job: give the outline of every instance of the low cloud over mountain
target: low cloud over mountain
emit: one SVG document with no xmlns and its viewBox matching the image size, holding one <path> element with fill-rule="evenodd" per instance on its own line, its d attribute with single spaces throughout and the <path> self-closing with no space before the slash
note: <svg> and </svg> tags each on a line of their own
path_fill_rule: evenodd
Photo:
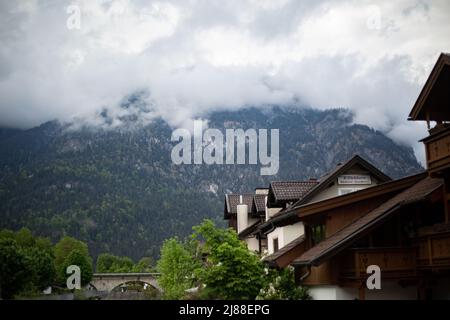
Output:
<svg viewBox="0 0 450 320">
<path fill-rule="evenodd" d="M 117 119 L 125 111 L 118 107 L 124 96 L 139 90 L 148 91 L 147 104 L 153 108 L 146 121 L 160 115 L 173 126 L 180 126 L 190 119 L 215 110 L 234 110 L 250 105 L 285 104 L 318 108 L 345 107 L 353 111 L 356 122 L 369 125 L 384 132 L 399 142 L 417 147 L 416 141 L 426 134 L 423 126 L 406 122 L 407 114 L 440 51 L 450 51 L 450 4 L 447 0 L 433 1 L 402 0 L 398 1 L 300 1 L 291 0 L 269 1 L 134 1 L 130 0 L 100 1 L 30 1 L 3 1 L 0 5 L 0 42 L 0 126 L 27 128 L 52 119 L 69 120 L 78 118 L 96 125 L 103 109 Z M 79 9 L 80 29 L 67 28 L 68 19 L 73 19 L 76 11 L 67 10 L 69 5 Z"/>
</svg>

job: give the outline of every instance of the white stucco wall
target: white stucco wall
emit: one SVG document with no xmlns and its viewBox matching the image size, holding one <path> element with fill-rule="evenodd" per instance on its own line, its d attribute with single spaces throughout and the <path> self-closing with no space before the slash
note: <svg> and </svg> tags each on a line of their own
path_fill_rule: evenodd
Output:
<svg viewBox="0 0 450 320">
<path fill-rule="evenodd" d="M 309 287 L 309 293 L 313 299 L 314 300 L 348 300 L 353 299 L 353 295 L 344 296 L 344 294 L 340 296 L 339 295 L 340 288 L 336 286 L 328 286 L 322 285 L 324 286 L 319 286 Z M 341 299 L 338 299 L 338 295 L 339 297 Z"/>
<path fill-rule="evenodd" d="M 302 222 L 300 222 L 295 224 L 277 228 L 273 231 L 267 234 L 268 244 L 268 250 L 269 254 L 274 253 L 273 243 L 273 239 L 278 238 L 278 244 L 280 249 L 294 240 L 304 234 L 304 226 Z"/>
<path fill-rule="evenodd" d="M 338 185 L 338 179 L 334 179 L 334 184 L 330 187 L 324 190 L 314 197 L 312 198 L 310 202 L 314 202 L 319 201 L 338 196 L 340 195 L 339 189 L 346 189 L 350 188 L 357 189 L 363 189 L 377 185 L 379 182 L 375 177 L 368 172 L 362 169 L 357 167 L 352 168 L 342 174 L 345 175 L 350 174 L 354 174 L 369 175 L 371 178 L 371 184 L 346 184 Z"/>
<path fill-rule="evenodd" d="M 259 242 L 257 238 L 255 237 L 249 237 L 251 238 L 246 238 L 245 242 L 247 243 L 247 246 L 250 251 L 258 251 L 259 253 Z"/>
<path fill-rule="evenodd" d="M 386 281 L 382 283 L 382 288 L 379 290 L 370 290 L 366 289 L 365 294 L 365 300 L 417 300 L 417 288 L 413 286 L 403 288 L 395 282 Z M 313 298 L 315 300 L 351 300 L 358 299 L 359 293 L 357 288 L 343 288 L 338 286 L 326 285 L 316 286 L 309 287 L 309 293 Z"/>
<path fill-rule="evenodd" d="M 304 230 L 304 224 L 301 222 L 295 224 L 283 227 L 284 239 L 282 246 L 280 248 L 288 244 L 297 238 L 303 235 L 305 231 Z"/>
<path fill-rule="evenodd" d="M 277 213 L 281 211 L 283 209 L 281 208 L 267 208 L 266 206 L 266 221 L 270 219 L 272 217 Z"/>
<path fill-rule="evenodd" d="M 270 254 L 274 253 L 273 243 L 273 239 L 278 238 L 279 247 L 283 237 L 282 228 L 276 228 L 275 230 L 270 233 L 267 234 L 268 244 L 268 253 Z"/>
<path fill-rule="evenodd" d="M 339 189 L 346 189 L 350 188 L 359 190 L 374 186 L 378 183 L 374 183 L 374 179 L 372 179 L 372 184 L 370 185 L 338 185 L 337 182 L 337 178 L 334 184 L 334 185 L 323 191 L 314 197 L 312 198 L 310 202 L 314 202 L 323 200 L 327 199 L 341 195 L 339 191 Z"/>
</svg>

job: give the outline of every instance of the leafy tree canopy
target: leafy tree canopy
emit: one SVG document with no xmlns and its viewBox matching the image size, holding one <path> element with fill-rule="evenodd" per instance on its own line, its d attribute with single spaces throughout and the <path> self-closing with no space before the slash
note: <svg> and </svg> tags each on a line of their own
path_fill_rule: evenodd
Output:
<svg viewBox="0 0 450 320">
<path fill-rule="evenodd" d="M 205 295 L 213 298 L 228 299 L 255 299 L 266 280 L 266 275 L 264 266 L 260 260 L 259 256 L 249 251 L 244 243 L 239 240 L 236 233 L 230 229 L 225 229 L 217 228 L 211 220 L 207 220 L 200 225 L 194 228 L 193 238 L 200 241 L 204 240 L 203 250 L 207 255 L 203 268 L 199 268 L 196 273 L 200 281 L 206 286 Z"/>
<path fill-rule="evenodd" d="M 157 264 L 157 270 L 162 274 L 158 281 L 164 292 L 163 294 L 165 299 L 181 299 L 185 294 L 185 290 L 186 290 L 194 286 L 194 276 L 195 270 L 200 267 L 200 262 L 193 258 L 192 252 L 188 249 L 189 247 L 186 243 L 182 243 L 176 238 L 172 238 L 165 241 L 161 249 L 161 257 Z"/>
<path fill-rule="evenodd" d="M 265 287 L 262 288 L 256 300 L 310 300 L 311 298 L 306 288 L 307 287 L 300 287 L 295 284 L 294 271 L 292 267 L 288 267 L 281 270 L 271 269 L 269 272 L 269 277 L 271 280 L 266 283 Z"/>
<path fill-rule="evenodd" d="M 9 230 L 1 230 L 0 235 L 1 247 L 0 245 L 1 272 L 0 279 L 2 291 L 2 297 L 10 298 L 14 295 L 27 291 L 29 293 L 39 292 L 53 283 L 55 276 L 53 249 L 50 241 L 46 238 L 34 237 L 30 230 L 24 228 L 15 233 Z"/>
<path fill-rule="evenodd" d="M 20 248 L 16 241 L 12 239 L 8 239 L 0 238 L 0 289 L 1 297 L 5 299 L 9 299 L 24 288 L 28 280 L 28 268 L 26 264 L 26 258 L 20 250 Z"/>
<path fill-rule="evenodd" d="M 92 260 L 83 250 L 73 249 L 66 258 L 60 270 L 60 277 L 66 280 L 67 276 L 66 271 L 68 266 L 73 265 L 80 267 L 81 275 L 81 283 L 83 286 L 88 284 L 92 278 L 93 273 L 92 266 Z"/>
<path fill-rule="evenodd" d="M 60 285 L 65 285 L 67 277 L 66 270 L 67 266 L 69 266 L 68 262 L 75 257 L 81 261 L 85 265 L 85 269 L 81 268 L 81 264 L 80 266 L 82 273 L 82 280 L 83 278 L 83 271 L 87 277 L 90 273 L 92 276 L 92 259 L 89 254 L 87 244 L 83 242 L 71 237 L 65 236 L 55 245 L 54 250 L 54 254 L 55 258 L 54 262 L 57 273 L 57 280 Z M 68 258 L 74 250 L 77 252 L 70 260 Z M 84 257 L 84 259 L 79 258 L 80 255 Z"/>
<path fill-rule="evenodd" d="M 161 251 L 161 258 L 158 262 L 158 271 L 162 273 L 159 283 L 164 290 L 164 298 L 171 299 L 193 298 L 212 299 L 231 299 L 235 300 L 244 299 L 309 299 L 307 289 L 299 287 L 295 284 L 293 271 L 289 269 L 282 270 L 268 269 L 261 260 L 260 256 L 249 250 L 244 242 L 240 241 L 235 231 L 231 229 L 218 228 L 211 220 L 205 220 L 203 223 L 193 228 L 194 232 L 188 240 L 183 243 L 176 238 L 166 240 Z M 190 288 L 197 288 L 192 292 L 186 292 Z"/>
<path fill-rule="evenodd" d="M 142 258 L 137 264 L 134 264 L 133 260 L 127 257 L 120 257 L 107 253 L 103 253 L 98 256 L 96 266 L 96 271 L 100 273 L 123 273 L 136 272 L 140 273 L 145 272 L 154 272 L 153 264 L 153 260 L 151 258 L 147 257 Z"/>
</svg>

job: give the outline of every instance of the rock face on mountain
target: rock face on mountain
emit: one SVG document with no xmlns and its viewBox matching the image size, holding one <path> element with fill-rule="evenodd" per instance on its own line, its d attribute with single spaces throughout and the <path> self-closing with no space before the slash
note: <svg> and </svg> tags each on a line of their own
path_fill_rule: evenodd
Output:
<svg viewBox="0 0 450 320">
<path fill-rule="evenodd" d="M 411 149 L 397 144 L 381 133 L 362 125 L 352 124 L 351 114 L 344 110 L 317 111 L 309 109 L 294 110 L 277 107 L 263 110 L 252 108 L 231 112 L 215 112 L 208 116 L 208 127 L 224 130 L 228 128 L 280 129 L 280 169 L 276 176 L 261 176 L 259 165 L 174 165 L 171 160 L 171 150 L 176 143 L 171 141 L 172 128 L 159 118 L 144 126 L 133 124 L 133 119 L 121 127 L 109 130 L 88 128 L 68 131 L 67 126 L 52 122 L 25 131 L 0 129 L 0 226 L 15 229 L 26 226 L 39 235 L 50 236 L 54 241 L 63 235 L 70 235 L 87 241 L 94 256 L 102 252 L 131 256 L 136 259 L 143 256 L 157 256 L 163 239 L 173 236 L 182 237 L 191 232 L 191 227 L 207 217 L 214 219 L 221 223 L 223 207 L 223 194 L 227 192 L 247 192 L 256 187 L 266 186 L 273 180 L 293 180 L 319 177 L 338 163 L 358 154 L 371 162 L 391 177 L 396 178 L 422 171 Z"/>
</svg>

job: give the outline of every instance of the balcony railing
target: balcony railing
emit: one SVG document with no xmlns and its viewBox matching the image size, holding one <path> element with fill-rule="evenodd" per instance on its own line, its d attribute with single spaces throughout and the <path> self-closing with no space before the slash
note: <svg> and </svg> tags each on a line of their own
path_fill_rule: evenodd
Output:
<svg viewBox="0 0 450 320">
<path fill-rule="evenodd" d="M 450 268 L 450 231 L 443 231 L 441 232 L 436 232 L 424 234 L 419 238 L 418 255 L 417 263 L 419 268 L 425 269 L 429 269 Z"/>
<path fill-rule="evenodd" d="M 349 278 L 358 279 L 367 277 L 367 267 L 371 265 L 375 265 L 379 266 L 383 277 L 386 278 L 411 277 L 416 275 L 416 260 L 417 252 L 415 248 L 364 248 L 358 249 L 349 249 L 343 260 L 341 265 L 340 276 L 343 278 Z"/>
<path fill-rule="evenodd" d="M 433 131 L 430 131 L 430 136 L 423 140 L 426 148 L 427 166 L 430 171 L 436 171 L 448 168 L 450 168 L 450 127 L 447 125 L 440 125 L 433 129 Z"/>
</svg>

